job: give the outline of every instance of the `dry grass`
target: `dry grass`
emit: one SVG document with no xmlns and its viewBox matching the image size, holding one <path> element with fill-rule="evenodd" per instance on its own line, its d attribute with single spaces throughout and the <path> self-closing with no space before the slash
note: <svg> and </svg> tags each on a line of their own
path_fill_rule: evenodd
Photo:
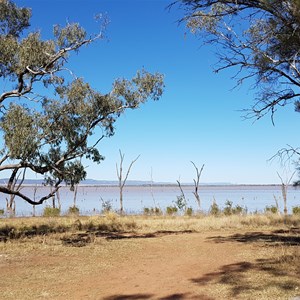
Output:
<svg viewBox="0 0 300 300">
<path fill-rule="evenodd" d="M 178 217 L 158 216 L 120 216 L 114 213 L 108 213 L 103 216 L 80 217 L 75 216 L 48 218 L 43 217 L 13 218 L 0 219 L 0 239 L 15 239 L 32 236 L 42 236 L 59 233 L 82 231 L 121 232 L 134 232 L 143 233 L 161 231 L 193 231 L 200 232 L 212 230 L 243 229 L 257 229 L 264 230 L 281 227 L 287 228 L 300 226 L 300 216 L 290 216 L 287 218 L 278 215 L 266 214 L 221 216 L 217 217 L 206 215 L 201 215 L 189 217 L 177 216 Z"/>
<path fill-rule="evenodd" d="M 240 216 L 236 215 L 215 217 L 202 215 L 190 217 L 142 216 L 119 216 L 113 213 L 109 213 L 104 216 L 83 217 L 27 218 L 0 219 L 0 265 L 13 266 L 9 277 L 2 279 L 3 290 L 1 297 L 5 299 L 64 299 L 66 295 L 70 295 L 70 291 L 62 292 L 58 285 L 80 282 L 82 276 L 90 276 L 110 268 L 119 262 L 128 259 L 150 240 L 132 239 L 132 237 L 157 237 L 178 232 L 196 232 L 203 233 L 207 236 L 218 234 L 211 241 L 217 243 L 235 243 L 237 248 L 241 245 L 250 245 L 241 258 L 241 263 L 230 265 L 224 265 L 221 269 L 211 273 L 197 282 L 211 297 L 221 299 L 289 299 L 296 295 L 300 295 L 300 249 L 299 245 L 300 233 L 300 216 L 284 218 L 277 215 L 248 215 Z M 44 265 L 46 257 L 52 257 L 54 263 L 47 267 L 46 271 Z M 9 287 L 26 284 L 22 289 L 16 289 L 12 292 Z M 41 275 L 44 283 L 37 287 L 33 281 L 41 282 Z M 72 279 L 65 274 L 73 273 Z"/>
</svg>

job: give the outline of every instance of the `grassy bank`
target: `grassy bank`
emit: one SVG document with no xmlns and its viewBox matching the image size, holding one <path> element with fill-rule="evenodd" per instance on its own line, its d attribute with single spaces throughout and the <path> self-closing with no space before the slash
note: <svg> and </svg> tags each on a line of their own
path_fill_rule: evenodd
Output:
<svg viewBox="0 0 300 300">
<path fill-rule="evenodd" d="M 128 232 L 145 233 L 152 233 L 158 231 L 187 231 L 200 232 L 212 230 L 243 229 L 250 229 L 265 230 L 277 228 L 283 228 L 287 229 L 300 226 L 300 216 L 291 216 L 285 217 L 274 214 L 264 214 L 220 216 L 202 215 L 189 217 L 185 216 L 144 216 L 140 215 L 136 216 L 120 216 L 114 213 L 108 213 L 102 216 L 93 216 L 89 217 L 83 216 L 43 217 L 10 218 L 0 219 L 0 239 L 4 241 L 11 239 L 16 239 L 37 236 L 48 236 L 54 234 L 72 233 L 76 232 L 101 233 L 124 233 Z"/>
</svg>

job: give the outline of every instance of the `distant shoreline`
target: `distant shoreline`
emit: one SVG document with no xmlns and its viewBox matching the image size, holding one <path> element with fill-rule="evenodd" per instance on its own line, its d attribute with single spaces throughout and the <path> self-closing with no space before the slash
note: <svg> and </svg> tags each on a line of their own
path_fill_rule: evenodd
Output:
<svg viewBox="0 0 300 300">
<path fill-rule="evenodd" d="M 215 183 L 200 183 L 199 187 L 205 188 L 220 187 L 227 188 L 240 187 L 274 187 L 281 186 L 281 183 L 266 184 L 262 183 L 262 184 L 258 183 L 252 184 L 243 184 L 245 183 L 236 184 L 224 182 L 217 182 Z M 156 182 L 146 181 L 132 180 L 128 180 L 125 186 L 128 187 L 178 187 L 177 183 L 169 182 Z M 79 184 L 80 187 L 118 187 L 118 181 L 114 180 L 99 180 L 87 179 Z M 24 181 L 23 186 L 31 187 L 36 186 L 41 187 L 45 185 L 43 179 L 28 179 Z M 5 186 L 9 180 L 8 178 L 3 178 L 5 179 L 0 179 L 0 185 Z M 192 183 L 181 183 L 181 186 L 186 187 L 192 187 L 195 185 Z M 66 185 L 62 185 L 63 188 Z M 49 187 L 48 185 L 44 187 Z M 292 186 L 292 184 L 289 185 Z"/>
</svg>

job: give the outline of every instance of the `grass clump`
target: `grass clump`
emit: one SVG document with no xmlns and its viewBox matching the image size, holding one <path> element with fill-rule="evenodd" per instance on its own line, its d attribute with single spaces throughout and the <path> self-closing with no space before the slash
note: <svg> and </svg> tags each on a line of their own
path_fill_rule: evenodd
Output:
<svg viewBox="0 0 300 300">
<path fill-rule="evenodd" d="M 300 216 L 300 206 L 296 206 L 292 208 L 293 215 L 297 215 Z"/>
<path fill-rule="evenodd" d="M 233 202 L 228 200 L 227 200 L 224 207 L 223 212 L 225 216 L 236 215 L 241 215 L 246 213 L 247 211 L 246 209 L 239 205 L 233 206 Z"/>
<path fill-rule="evenodd" d="M 104 214 L 112 211 L 113 206 L 112 205 L 112 201 L 110 200 L 105 200 L 102 198 L 101 197 L 102 205 L 102 213 L 104 213 Z"/>
<path fill-rule="evenodd" d="M 209 210 L 209 214 L 215 216 L 217 216 L 221 214 L 221 210 L 218 205 L 214 200 Z"/>
<path fill-rule="evenodd" d="M 177 214 L 178 210 L 179 209 L 175 206 L 169 206 L 167 207 L 166 208 L 166 214 L 169 216 L 173 216 Z"/>
<path fill-rule="evenodd" d="M 72 215 L 79 216 L 80 212 L 78 207 L 74 205 L 74 206 L 69 207 L 68 212 L 69 215 Z"/>
<path fill-rule="evenodd" d="M 160 208 L 158 207 L 149 207 L 151 208 L 145 207 L 143 211 L 144 215 L 149 216 L 157 216 L 162 215 L 162 212 Z"/>
<path fill-rule="evenodd" d="M 47 206 L 46 208 L 45 206 L 43 213 L 43 217 L 56 217 L 60 216 L 61 211 L 59 210 L 61 209 L 57 208 Z"/>
<path fill-rule="evenodd" d="M 193 215 L 193 211 L 192 207 L 187 207 L 185 211 L 185 215 L 191 217 Z"/>
<path fill-rule="evenodd" d="M 271 206 L 267 206 L 265 207 L 265 211 L 266 213 L 277 214 L 278 212 L 278 208 L 276 206 L 272 205 Z"/>
</svg>

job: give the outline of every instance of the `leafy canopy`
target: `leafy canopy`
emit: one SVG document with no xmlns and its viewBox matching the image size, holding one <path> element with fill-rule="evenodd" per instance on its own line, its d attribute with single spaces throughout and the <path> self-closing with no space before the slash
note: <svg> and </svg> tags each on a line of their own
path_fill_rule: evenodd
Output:
<svg viewBox="0 0 300 300">
<path fill-rule="evenodd" d="M 0 80 L 5 83 L 3 91 L 0 95 L 0 128 L 3 142 L 0 159 L 0 171 L 10 171 L 11 175 L 7 186 L 0 186 L 0 192 L 17 196 L 34 205 L 40 204 L 55 194 L 63 182 L 72 187 L 86 177 L 86 172 L 81 162 L 83 157 L 98 163 L 104 159 L 97 148 L 97 144 L 105 137 L 111 137 L 114 133 L 114 122 L 123 114 L 126 109 L 135 109 L 150 98 L 157 101 L 162 94 L 164 86 L 162 75 L 158 73 L 152 74 L 144 70 L 138 71 L 135 77 L 130 80 L 122 78 L 115 81 L 110 92 L 105 94 L 96 90 L 81 78 L 76 77 L 67 68 L 69 55 L 80 50 L 84 45 L 88 45 L 103 38 L 102 31 L 92 37 L 77 23 L 68 24 L 64 27 L 55 24 L 52 39 L 42 40 L 40 32 L 29 31 L 31 12 L 29 8 L 17 7 L 11 0 L 0 1 Z M 20 188 L 16 189 L 13 183 L 21 172 L 24 176 L 27 169 L 44 176 L 46 184 L 50 184 L 53 188 L 51 192 L 39 199 L 33 199 L 22 193 Z M 107 26 L 104 18 L 102 26 Z"/>
</svg>

